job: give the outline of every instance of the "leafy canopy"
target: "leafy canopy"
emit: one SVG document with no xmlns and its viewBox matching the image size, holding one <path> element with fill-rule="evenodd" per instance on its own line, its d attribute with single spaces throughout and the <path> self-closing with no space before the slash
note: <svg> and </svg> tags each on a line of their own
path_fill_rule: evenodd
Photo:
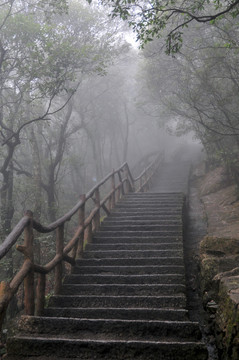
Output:
<svg viewBox="0 0 239 360">
<path fill-rule="evenodd" d="M 111 16 L 114 17 L 118 16 L 129 23 L 137 35 L 137 41 L 139 41 L 142 48 L 148 42 L 153 40 L 154 37 L 160 37 L 166 33 L 166 53 L 169 54 L 177 53 L 180 49 L 182 45 L 183 28 L 187 27 L 190 23 L 194 21 L 202 23 L 211 22 L 212 24 L 218 19 L 220 19 L 228 13 L 233 17 L 239 16 L 239 0 L 152 0 L 98 0 L 103 4 L 111 7 Z M 93 0 L 87 0 L 90 4 Z"/>
</svg>

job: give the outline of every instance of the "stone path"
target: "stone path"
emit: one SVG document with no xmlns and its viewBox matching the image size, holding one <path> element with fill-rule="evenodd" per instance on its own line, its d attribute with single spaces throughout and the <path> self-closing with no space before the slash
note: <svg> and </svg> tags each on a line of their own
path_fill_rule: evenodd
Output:
<svg viewBox="0 0 239 360">
<path fill-rule="evenodd" d="M 52 359 L 123 360 L 193 360 L 206 360 L 208 356 L 206 347 L 201 341 L 201 334 L 198 323 L 189 320 L 186 304 L 185 273 L 183 251 L 183 222 L 184 192 L 187 187 L 189 167 L 187 163 L 168 165 L 162 170 L 150 193 L 130 194 L 120 201 L 110 216 L 104 221 L 100 231 L 95 235 L 93 244 L 88 245 L 83 259 L 79 259 L 72 275 L 67 276 L 60 295 L 52 297 L 44 317 L 22 317 L 18 327 L 19 334 L 8 340 L 8 360 L 27 359 L 35 360 Z"/>
</svg>

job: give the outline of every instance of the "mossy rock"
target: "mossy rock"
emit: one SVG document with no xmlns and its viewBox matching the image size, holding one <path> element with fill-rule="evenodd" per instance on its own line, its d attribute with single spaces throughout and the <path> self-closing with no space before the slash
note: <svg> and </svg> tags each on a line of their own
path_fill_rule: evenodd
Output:
<svg viewBox="0 0 239 360">
<path fill-rule="evenodd" d="M 219 299 L 220 299 L 215 321 L 216 327 L 217 339 L 218 347 L 221 353 L 221 358 L 227 360 L 238 360 L 239 354 L 239 312 L 238 308 L 239 300 L 239 276 L 235 276 L 233 277 L 226 277 L 221 279 L 219 293 Z M 233 292 L 236 292 L 237 296 L 233 296 Z"/>
<path fill-rule="evenodd" d="M 205 257 L 201 262 L 201 287 L 203 291 L 207 291 L 211 289 L 212 285 L 212 281 L 216 274 L 218 274 L 219 270 L 219 266 L 218 259 L 214 257 Z"/>
<path fill-rule="evenodd" d="M 200 270 L 201 280 L 201 289 L 203 293 L 206 291 L 216 292 L 217 294 L 218 288 L 216 283 L 214 280 L 217 274 L 227 272 L 235 268 L 239 263 L 239 256 L 224 256 L 222 257 L 212 256 L 205 254 L 201 254 Z M 214 298 L 218 297 L 216 293 Z"/>
<path fill-rule="evenodd" d="M 205 253 L 209 255 L 219 256 L 220 257 L 226 255 L 239 255 L 239 239 L 229 238 L 221 238 L 209 236 L 206 236 L 201 242 L 200 246 L 200 250 L 201 254 Z"/>
</svg>

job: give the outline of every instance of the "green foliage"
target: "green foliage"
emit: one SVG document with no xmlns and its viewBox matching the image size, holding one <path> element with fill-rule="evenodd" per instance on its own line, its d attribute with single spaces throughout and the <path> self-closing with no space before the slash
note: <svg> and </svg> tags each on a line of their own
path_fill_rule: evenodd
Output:
<svg viewBox="0 0 239 360">
<path fill-rule="evenodd" d="M 183 0 L 179 1 L 171 0 L 150 0 L 146 1 L 138 0 L 101 0 L 101 4 L 109 5 L 111 10 L 111 17 L 119 16 L 129 24 L 137 34 L 137 39 L 143 47 L 155 37 L 161 37 L 162 35 L 166 37 L 166 52 L 169 54 L 175 54 L 180 50 L 182 41 L 182 34 L 181 30 L 186 26 L 193 21 L 201 23 L 211 22 L 213 25 L 217 19 L 222 19 L 229 12 L 233 18 L 238 16 L 239 8 L 238 0 L 209 0 L 199 1 Z M 87 0 L 89 4 L 93 1 Z M 163 31 L 167 29 L 166 33 Z"/>
<path fill-rule="evenodd" d="M 149 84 L 148 91 L 143 94 L 152 108 L 156 108 L 161 123 L 166 125 L 175 135 L 181 135 L 193 132 L 196 138 L 202 142 L 209 161 L 214 165 L 224 165 L 229 175 L 232 175 L 239 185 L 239 139 L 238 116 L 239 109 L 238 96 L 239 81 L 238 62 L 238 51 L 239 47 L 238 36 L 238 21 L 225 18 L 220 25 L 212 26 L 208 24 L 199 26 L 195 29 L 191 28 L 190 34 L 186 36 L 187 46 L 180 50 L 180 54 L 175 48 L 175 56 L 171 59 L 161 53 L 158 57 L 158 49 L 162 48 L 162 43 L 159 39 L 146 45 L 144 52 L 145 60 L 144 75 L 145 79 L 144 88 Z"/>
</svg>

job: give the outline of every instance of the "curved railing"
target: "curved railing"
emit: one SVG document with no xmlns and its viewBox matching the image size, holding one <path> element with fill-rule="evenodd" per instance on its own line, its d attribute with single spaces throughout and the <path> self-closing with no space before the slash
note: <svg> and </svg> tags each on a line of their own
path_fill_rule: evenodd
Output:
<svg viewBox="0 0 239 360">
<path fill-rule="evenodd" d="M 109 174 L 86 194 L 80 196 L 79 202 L 68 212 L 63 216 L 47 226 L 43 226 L 35 220 L 31 211 L 27 211 L 24 216 L 18 223 L 0 246 L 0 261 L 17 242 L 21 234 L 24 233 L 24 245 L 17 244 L 16 249 L 24 254 L 24 261 L 21 267 L 13 278 L 9 283 L 2 281 L 0 284 L 0 329 L 1 329 L 8 305 L 21 284 L 24 282 L 24 300 L 25 314 L 30 315 L 35 314 L 39 316 L 43 314 L 45 301 L 46 275 L 53 270 L 55 270 L 54 288 L 54 294 L 59 294 L 61 288 L 63 276 L 63 261 L 67 262 L 73 266 L 75 265 L 75 259 L 82 257 L 85 242 L 86 243 L 91 243 L 94 232 L 99 230 L 100 224 L 100 214 L 101 208 L 107 216 L 122 196 L 129 192 L 136 192 L 147 191 L 153 176 L 162 161 L 162 155 L 159 155 L 137 178 L 133 177 L 126 162 L 120 167 Z M 33 240 L 34 242 L 33 229 L 40 233 L 49 233 L 56 230 L 56 254 L 47 264 L 43 265 L 34 263 Z M 78 226 L 73 237 L 64 246 L 64 226 L 78 212 Z M 91 199 L 94 201 L 95 205 L 87 217 L 85 210 L 86 202 Z M 111 190 L 101 199 L 100 189 L 106 183 Z M 38 273 L 37 285 L 35 290 L 35 284 L 34 274 Z"/>
</svg>

